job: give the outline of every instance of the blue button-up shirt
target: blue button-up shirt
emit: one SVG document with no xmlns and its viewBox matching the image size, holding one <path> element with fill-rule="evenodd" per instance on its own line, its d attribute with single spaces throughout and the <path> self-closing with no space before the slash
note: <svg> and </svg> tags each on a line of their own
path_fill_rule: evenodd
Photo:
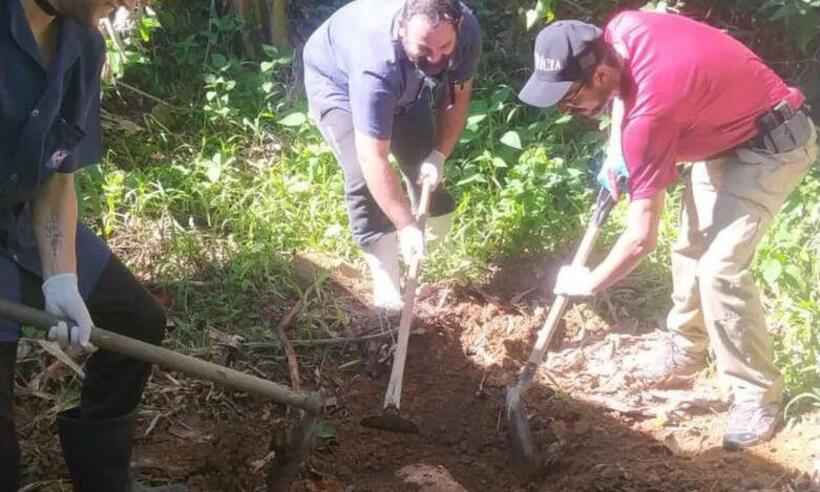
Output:
<svg viewBox="0 0 820 492">
<path fill-rule="evenodd" d="M 32 224 L 32 202 L 39 188 L 55 173 L 70 173 L 99 161 L 101 154 L 101 137 L 99 112 L 100 94 L 100 71 L 105 55 L 105 44 L 100 33 L 66 17 L 57 19 L 59 30 L 57 51 L 50 65 L 44 65 L 37 44 L 31 31 L 20 0 L 5 0 L 0 3 L 0 158 L 0 297 L 17 302 L 21 301 L 20 277 L 22 269 L 42 278 L 42 269 Z M 80 292 L 87 299 L 111 255 L 108 247 L 86 227 L 80 226 L 77 232 L 77 263 Z M 0 341 L 14 341 L 19 335 L 19 324 L 0 319 Z"/>
<path fill-rule="evenodd" d="M 427 77 L 410 62 L 397 36 L 396 23 L 406 0 L 356 0 L 339 9 L 312 33 L 303 50 L 305 88 L 312 116 L 317 119 L 330 109 L 339 108 L 351 113 L 355 130 L 380 139 L 391 139 L 395 113 L 418 103 L 425 88 L 434 79 Z M 477 68 L 481 51 L 481 33 L 477 18 L 466 5 L 462 4 L 463 18 L 447 75 L 452 82 L 462 83 L 472 78 Z"/>
</svg>

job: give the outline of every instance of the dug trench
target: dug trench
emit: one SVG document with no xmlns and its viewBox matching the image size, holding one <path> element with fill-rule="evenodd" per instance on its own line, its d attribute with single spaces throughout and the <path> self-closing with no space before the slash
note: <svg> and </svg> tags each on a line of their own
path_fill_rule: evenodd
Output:
<svg viewBox="0 0 820 492">
<path fill-rule="evenodd" d="M 523 474 L 512 465 L 503 406 L 505 390 L 528 355 L 550 299 L 534 271 L 548 271 L 553 266 L 541 259 L 533 259 L 500 269 L 487 286 L 474 286 L 443 283 L 430 286 L 420 304 L 407 360 L 401 410 L 420 427 L 417 435 L 397 434 L 361 427 L 360 419 L 380 412 L 389 373 L 389 338 L 363 351 L 361 344 L 331 345 L 299 349 L 303 387 L 323 390 L 330 399 L 317 433 L 317 445 L 289 490 L 294 491 L 472 491 L 808 491 L 812 486 L 808 476 L 820 442 L 820 430 L 814 414 L 779 434 L 772 443 L 741 453 L 724 452 L 718 445 L 725 412 L 721 400 L 710 393 L 712 377 L 704 375 L 693 390 L 645 393 L 630 389 L 629 373 L 640 363 L 638 351 L 653 335 L 654 323 L 621 321 L 613 326 L 588 305 L 571 307 L 539 377 L 526 396 L 534 435 L 542 448 L 543 471 L 535 476 Z M 134 464 L 142 475 L 161 482 L 182 480 L 195 492 L 266 491 L 266 471 L 276 458 L 270 436 L 282 437 L 295 416 L 272 404 L 157 369 L 151 378 L 138 428 Z M 28 478 L 40 486 L 25 490 L 63 491 L 71 489 L 48 420 L 56 400 L 36 393 L 28 380 L 18 401 Z M 216 349 L 205 356 L 284 383 L 288 379 L 282 354 L 236 345 L 227 357 Z M 323 292 L 349 306 L 352 320 L 358 312 L 355 276 L 343 275 L 322 285 Z M 365 363 L 375 353 L 376 364 Z"/>
</svg>

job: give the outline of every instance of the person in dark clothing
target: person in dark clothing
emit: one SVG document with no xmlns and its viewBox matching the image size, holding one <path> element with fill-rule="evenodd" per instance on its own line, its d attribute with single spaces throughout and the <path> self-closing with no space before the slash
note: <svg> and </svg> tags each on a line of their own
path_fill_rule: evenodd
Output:
<svg viewBox="0 0 820 492">
<path fill-rule="evenodd" d="M 40 308 L 71 322 L 52 327 L 48 335 L 66 348 L 92 351 L 89 340 L 92 323 L 122 334 L 157 345 L 164 337 L 165 315 L 161 306 L 98 237 L 79 223 L 74 172 L 99 161 L 101 156 L 100 99 L 100 76 L 105 57 L 105 42 L 96 27 L 98 21 L 118 6 L 133 7 L 136 1 L 80 0 L 8 0 L 0 3 L 0 56 L 5 62 L 0 74 L 0 288 L 1 298 Z M 129 470 L 134 414 L 142 395 L 150 368 L 148 364 L 108 351 L 96 351 L 88 360 L 79 406 L 60 413 L 57 418 L 58 433 L 75 492 L 184 492 L 185 486 L 146 487 L 133 480 Z M 15 431 L 13 411 L 14 374 L 20 325 L 0 319 L 0 491 L 17 491 L 19 484 L 20 447 Z"/>
<path fill-rule="evenodd" d="M 311 118 L 334 153 L 345 175 L 345 196 L 353 238 L 362 249 L 372 275 L 374 307 L 395 314 L 402 306 L 399 277 L 399 252 L 409 265 L 412 257 L 424 255 L 425 237 L 413 216 L 411 205 L 420 189 L 421 179 L 432 183 L 427 242 L 431 245 L 444 237 L 449 229 L 455 202 L 441 183 L 445 160 L 453 151 L 463 130 L 472 94 L 472 82 L 481 54 L 481 34 L 477 18 L 465 4 L 458 0 L 356 0 L 339 9 L 312 34 L 304 47 L 305 85 Z M 409 188 L 410 200 L 405 197 L 398 176 L 388 162 L 392 152 Z"/>
</svg>

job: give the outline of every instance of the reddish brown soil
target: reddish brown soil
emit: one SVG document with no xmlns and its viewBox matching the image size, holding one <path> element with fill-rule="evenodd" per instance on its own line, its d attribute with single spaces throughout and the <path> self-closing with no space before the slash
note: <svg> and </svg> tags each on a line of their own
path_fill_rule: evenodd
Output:
<svg viewBox="0 0 820 492">
<path fill-rule="evenodd" d="M 290 491 L 622 491 L 686 491 L 809 490 L 799 472 L 810 470 L 820 444 L 818 425 L 809 418 L 782 434 L 772 443 L 744 453 L 727 453 L 718 448 L 723 414 L 692 417 L 693 427 L 680 439 L 682 450 L 663 442 L 664 423 L 625 411 L 621 413 L 574 398 L 571 392 L 554 391 L 543 373 L 527 395 L 533 432 L 543 451 L 544 473 L 528 477 L 512 466 L 503 407 L 504 390 L 528 354 L 535 333 L 543 319 L 543 291 L 534 280 L 530 286 L 497 278 L 483 289 L 439 284 L 421 304 L 416 328 L 425 332 L 411 338 L 402 402 L 402 413 L 419 425 L 419 435 L 389 433 L 360 426 L 361 418 L 380 413 L 391 360 L 371 370 L 356 346 L 300 352 L 304 386 L 322 389 L 334 399 L 323 418 L 316 447 Z M 291 419 L 279 407 L 159 370 L 155 371 L 140 422 L 134 463 L 142 475 L 162 483 L 170 480 L 183 481 L 195 492 L 266 491 L 267 470 L 274 460 L 270 441 L 281 438 Z M 40 482 L 42 486 L 25 490 L 69 490 L 57 443 L 50 435 L 51 402 L 28 394 L 20 398 L 23 409 L 21 432 L 26 440 L 27 483 Z M 554 344 L 557 351 L 604 338 L 604 323 L 595 314 L 576 307 L 567 313 L 563 339 Z M 256 355 L 233 358 L 235 367 L 286 382 L 285 362 Z M 584 365 L 556 376 L 562 386 L 574 380 L 585 380 Z M 535 265 L 518 265 L 508 271 L 534 271 Z M 646 325 L 629 324 L 631 332 L 647 331 Z M 696 451 L 689 452 L 686 440 L 697 441 Z"/>
</svg>

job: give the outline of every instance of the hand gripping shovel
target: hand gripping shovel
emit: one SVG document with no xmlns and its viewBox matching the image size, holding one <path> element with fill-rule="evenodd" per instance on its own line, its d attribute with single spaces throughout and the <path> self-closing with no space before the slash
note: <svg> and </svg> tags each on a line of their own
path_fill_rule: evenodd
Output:
<svg viewBox="0 0 820 492">
<path fill-rule="evenodd" d="M 522 397 L 531 384 L 537 369 L 543 361 L 547 349 L 569 300 L 567 296 L 558 296 L 553 303 L 543 326 L 538 333 L 534 348 L 516 383 L 507 388 L 506 397 L 506 417 L 508 421 L 514 461 L 516 464 L 536 471 L 539 466 L 537 453 L 532 438 L 529 426 L 527 409 Z M 598 194 L 592 219 L 574 256 L 572 264 L 580 266 L 585 264 L 602 227 L 615 203 L 607 189 L 601 188 Z"/>
<path fill-rule="evenodd" d="M 399 410 L 406 356 L 412 322 L 414 317 L 414 308 L 418 277 L 421 269 L 421 258 L 417 257 L 411 263 L 404 288 L 403 299 L 404 304 L 401 314 L 397 343 L 389 383 L 386 391 L 382 415 L 365 417 L 360 423 L 365 426 L 394 432 L 407 433 L 419 433 L 416 424 L 409 420 L 401 417 Z M 428 209 L 431 186 L 424 181 L 417 210 L 416 218 L 419 226 L 423 232 Z"/>
</svg>

